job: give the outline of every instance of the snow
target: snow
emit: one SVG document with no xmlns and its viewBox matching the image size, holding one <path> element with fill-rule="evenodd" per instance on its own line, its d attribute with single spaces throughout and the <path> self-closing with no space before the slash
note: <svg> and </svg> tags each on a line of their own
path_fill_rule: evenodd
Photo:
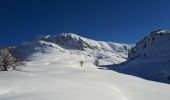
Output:
<svg viewBox="0 0 170 100">
<path fill-rule="evenodd" d="M 65 60 L 66 59 L 64 56 L 52 63 L 50 61 L 46 62 L 39 62 L 33 61 L 27 62 L 27 64 L 21 71 L 3 72 L 0 73 L 0 100 L 36 100 L 34 99 L 43 100 L 99 100 L 158 100 L 162 99 L 165 100 L 169 100 L 170 95 L 169 90 L 170 90 L 170 86 L 166 84 L 163 84 L 149 81 L 138 78 L 131 76 L 121 74 L 113 71 L 107 70 L 103 70 L 99 69 L 95 66 L 88 62 L 82 67 L 74 60 L 70 59 Z M 65 62 L 60 62 L 63 58 Z"/>
<path fill-rule="evenodd" d="M 130 53 L 130 57 L 126 63 L 120 67 L 119 71 L 124 73 L 131 74 L 128 75 L 116 72 L 103 67 L 98 67 L 93 64 L 94 60 L 98 58 L 100 65 L 104 65 L 121 63 L 127 59 L 128 53 L 133 45 L 114 43 L 110 42 L 96 41 L 78 36 L 78 35 L 70 33 L 64 33 L 58 36 L 53 36 L 49 35 L 45 36 L 41 36 L 37 39 L 31 42 L 25 43 L 15 48 L 24 55 L 25 65 L 17 68 L 18 70 L 16 71 L 0 72 L 0 100 L 67 100 L 169 100 L 170 96 L 170 84 L 161 83 L 147 80 L 144 79 L 162 80 L 161 82 L 165 79 L 164 74 L 168 75 L 169 69 L 169 64 L 168 60 L 170 56 L 169 52 L 169 36 L 167 33 L 160 37 L 160 32 L 168 32 L 166 31 L 158 31 L 159 35 L 157 34 L 153 35 L 153 33 L 135 46 L 132 50 L 136 51 Z M 146 52 L 147 60 L 145 56 L 136 57 L 138 54 L 142 55 Z M 154 37 L 156 38 L 154 42 L 152 41 L 147 42 L 149 38 L 150 40 Z M 134 76 L 146 76 L 145 79 L 139 78 Z M 80 61 L 84 61 L 84 65 L 81 68 Z M 143 46 L 147 43 L 147 47 L 144 50 Z M 161 73 L 161 78 L 156 76 Z M 129 59 L 133 58 L 133 60 Z"/>
<path fill-rule="evenodd" d="M 110 70 L 102 70 L 98 67 L 93 65 L 93 60 L 83 55 L 85 54 L 72 53 L 54 44 L 52 45 L 58 47 L 56 48 L 46 47 L 40 48 L 29 57 L 27 62 L 25 66 L 20 68 L 20 71 L 2 72 L 0 74 L 0 100 L 59 100 L 161 100 L 159 99 L 165 100 L 169 100 L 170 96 L 169 89 L 170 91 L 170 85 L 149 81 L 132 76 L 126 75 L 121 74 Z M 84 61 L 83 67 L 81 67 L 79 61 Z M 49 45 L 48 42 L 42 42 L 39 43 Z"/>
<path fill-rule="evenodd" d="M 131 49 L 133 45 L 128 44 L 124 44 L 109 42 L 97 41 L 90 39 L 82 37 L 72 33 L 62 33 L 58 35 L 53 35 L 41 36 L 37 39 L 35 40 L 38 40 L 33 43 L 37 44 L 37 42 L 42 41 L 46 42 L 46 45 L 48 42 L 49 46 L 51 43 L 53 47 L 55 47 L 54 44 L 59 46 L 63 49 L 72 53 L 79 54 L 89 57 L 93 57 L 93 59 L 98 59 L 102 61 L 100 62 L 107 62 L 107 64 L 115 64 L 120 63 L 126 60 L 127 59 L 129 50 Z M 34 48 L 34 46 L 30 47 L 28 48 Z M 42 46 L 38 46 L 41 48 L 42 48 Z M 28 45 L 30 45 L 29 43 Z M 37 45 L 36 46 L 37 48 Z"/>
</svg>

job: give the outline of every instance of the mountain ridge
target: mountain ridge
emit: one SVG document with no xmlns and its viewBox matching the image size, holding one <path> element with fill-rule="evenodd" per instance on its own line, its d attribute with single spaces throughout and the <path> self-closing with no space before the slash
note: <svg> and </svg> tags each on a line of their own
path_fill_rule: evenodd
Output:
<svg viewBox="0 0 170 100">
<path fill-rule="evenodd" d="M 128 58 L 128 53 L 132 46 L 133 45 L 128 44 L 124 44 L 109 42 L 100 41 L 96 41 L 91 39 L 85 38 L 75 34 L 71 33 L 62 33 L 58 35 L 48 35 L 42 36 L 42 35 L 38 37 L 31 42 L 23 43 L 23 44 L 16 47 L 25 57 L 26 58 L 27 58 L 33 54 L 38 52 L 42 52 L 46 53 L 47 50 L 48 52 L 50 51 L 46 49 L 51 49 L 52 51 L 57 49 L 59 50 L 58 52 L 62 51 L 69 52 L 75 55 L 83 55 L 85 58 L 90 59 L 97 59 L 102 61 L 100 62 L 107 62 L 107 64 L 115 64 L 120 63 L 124 61 Z"/>
<path fill-rule="evenodd" d="M 169 69 L 170 63 L 170 52 L 169 54 L 170 48 L 169 49 L 170 41 L 170 30 L 158 30 L 152 32 L 147 36 L 136 44 L 134 45 L 115 43 L 111 42 L 97 41 L 79 36 L 75 34 L 71 33 L 64 33 L 57 35 L 51 35 L 41 36 L 37 38 L 33 41 L 24 43 L 18 46 L 14 47 L 17 51 L 23 55 L 23 60 L 30 61 L 39 62 L 50 62 L 55 63 L 53 62 L 61 61 L 63 62 L 67 60 L 67 59 L 71 59 L 74 63 L 78 63 L 80 61 L 94 63 L 92 62 L 99 59 L 100 65 L 105 66 L 114 64 L 112 67 L 117 70 L 116 71 L 127 74 L 136 76 L 150 80 L 168 83 L 170 83 L 170 67 Z M 117 64 L 119 67 L 115 67 Z M 63 60 L 63 56 L 65 57 Z"/>
<path fill-rule="evenodd" d="M 131 50 L 128 55 L 129 56 L 127 60 L 127 61 L 124 62 L 124 65 L 120 65 L 122 66 L 118 68 L 117 71 L 123 73 L 140 77 L 146 79 L 161 82 L 170 83 L 170 67 L 169 69 L 170 63 L 170 41 L 170 30 L 159 30 L 151 32 L 148 36 L 147 36 L 135 45 Z"/>
</svg>

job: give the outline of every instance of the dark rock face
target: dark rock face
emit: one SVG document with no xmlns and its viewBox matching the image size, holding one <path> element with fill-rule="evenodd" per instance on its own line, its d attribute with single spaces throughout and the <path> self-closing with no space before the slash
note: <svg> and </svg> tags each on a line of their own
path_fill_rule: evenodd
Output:
<svg viewBox="0 0 170 100">
<path fill-rule="evenodd" d="M 66 49 L 71 49 L 84 50 L 86 48 L 92 48 L 89 44 L 78 36 L 77 36 L 73 34 L 67 34 L 69 33 L 65 34 L 67 33 L 63 34 L 62 34 L 50 37 L 44 37 L 40 39 L 48 42 L 51 42 L 57 44 L 62 47 Z"/>
</svg>

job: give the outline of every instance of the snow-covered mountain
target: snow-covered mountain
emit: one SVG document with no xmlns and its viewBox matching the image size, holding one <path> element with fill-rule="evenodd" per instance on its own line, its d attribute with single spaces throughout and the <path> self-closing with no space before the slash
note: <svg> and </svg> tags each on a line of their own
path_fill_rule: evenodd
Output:
<svg viewBox="0 0 170 100">
<path fill-rule="evenodd" d="M 33 58 L 38 57 L 44 59 L 43 57 L 39 57 L 45 55 L 46 54 L 53 56 L 55 56 L 48 59 L 55 60 L 52 58 L 56 58 L 58 53 L 61 54 L 61 53 L 66 54 L 66 52 L 73 55 L 83 56 L 85 59 L 89 59 L 93 60 L 96 59 L 100 60 L 100 64 L 115 64 L 120 63 L 124 61 L 128 58 L 128 53 L 130 50 L 132 46 L 133 45 L 116 43 L 109 42 L 97 41 L 85 38 L 72 33 L 62 33 L 58 35 L 52 35 L 40 36 L 37 38 L 32 42 L 25 43 L 17 47 L 18 50 L 23 53 L 24 57 L 27 58 Z M 39 54 L 39 56 L 36 55 Z"/>
<path fill-rule="evenodd" d="M 0 72 L 0 100 L 67 100 L 162 100 L 169 100 L 170 96 L 170 85 L 146 80 L 136 77 L 123 74 L 110 70 L 103 70 L 96 66 L 92 63 L 94 59 L 100 59 L 100 63 L 104 64 L 113 63 L 118 63 L 123 61 L 127 59 L 127 53 L 130 49 L 132 45 L 121 44 L 96 41 L 80 37 L 74 34 L 67 34 L 63 33 L 65 34 L 50 36 L 42 36 L 38 38 L 31 42 L 26 43 L 11 49 L 15 49 L 18 53 L 22 53 L 24 60 L 27 60 L 21 69 L 9 71 Z M 119 71 L 123 72 L 136 73 L 136 75 L 145 75 L 145 78 L 153 78 L 154 75 L 164 76 L 165 71 L 170 71 L 168 68 L 170 64 L 169 60 L 169 31 L 157 31 L 152 34 L 136 45 L 130 53 L 129 56 L 130 56 L 124 66 L 120 66 Z M 78 61 L 84 61 L 84 65 L 82 67 Z M 155 72 L 160 72 L 156 75 Z"/>
<path fill-rule="evenodd" d="M 130 51 L 128 60 L 126 62 L 122 67 L 118 68 L 119 71 L 125 73 L 138 76 L 147 79 L 157 81 L 170 83 L 170 30 L 160 30 L 152 32 L 148 37 L 147 35 L 142 41 L 138 42 L 134 48 Z"/>
</svg>

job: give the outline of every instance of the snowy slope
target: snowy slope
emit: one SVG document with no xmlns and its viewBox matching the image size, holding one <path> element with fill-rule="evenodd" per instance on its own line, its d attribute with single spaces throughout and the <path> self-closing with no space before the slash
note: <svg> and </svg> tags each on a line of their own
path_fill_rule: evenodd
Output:
<svg viewBox="0 0 170 100">
<path fill-rule="evenodd" d="M 136 45 L 131 51 L 129 54 L 129 57 L 125 65 L 123 65 L 120 69 L 119 67 L 119 71 L 125 73 L 138 76 L 146 79 L 163 82 L 170 83 L 170 30 L 160 30 L 152 32 L 149 36 L 148 36 L 138 43 Z"/>
<path fill-rule="evenodd" d="M 25 66 L 21 67 L 16 71 L 0 72 L 0 100 L 169 100 L 170 96 L 170 85 L 161 83 L 154 82 L 142 79 L 137 77 L 126 75 L 109 70 L 102 70 L 98 67 L 93 65 L 93 61 L 96 57 L 101 60 L 103 65 L 109 63 L 117 63 L 125 60 L 126 54 L 131 46 L 122 44 L 110 43 L 103 42 L 86 39 L 73 34 L 61 34 L 66 38 L 70 35 L 75 36 L 72 38 L 76 38 L 75 41 L 80 41 L 80 37 L 83 42 L 78 45 L 74 43 L 74 45 L 67 44 L 61 45 L 55 41 L 53 41 L 49 38 L 54 38 L 56 41 L 56 36 L 48 36 L 39 38 L 32 42 L 25 43 L 21 45 L 16 47 L 19 52 L 23 54 L 24 59 L 26 59 Z M 132 60 L 129 59 L 126 67 L 122 67 L 122 71 L 127 68 L 127 69 L 132 67 L 127 65 L 137 65 L 134 63 L 142 64 L 146 58 L 136 58 L 136 54 L 131 56 Z M 81 44 L 85 42 L 85 41 L 90 44 L 89 48 Z M 145 56 L 152 53 L 149 52 L 151 48 L 148 45 L 148 50 Z M 82 68 L 79 61 L 85 61 Z M 106 56 L 109 58 L 101 58 L 99 56 Z M 163 52 L 167 52 L 165 47 Z M 138 54 L 143 54 L 141 50 Z M 162 65 L 162 59 L 159 59 L 161 63 Z M 153 64 L 151 59 L 149 63 Z M 167 40 L 162 38 L 161 41 Z M 157 53 L 161 51 L 162 49 L 158 50 Z M 112 62 L 107 60 L 115 60 Z M 157 49 L 152 49 L 155 50 L 155 54 Z M 154 58 L 153 60 L 154 64 L 155 62 Z M 161 56 L 159 54 L 158 58 Z M 107 49 L 106 51 L 103 49 Z M 160 57 L 164 57 L 164 55 Z"/>
<path fill-rule="evenodd" d="M 67 59 L 59 53 L 59 59 L 54 62 L 38 62 L 41 58 L 39 60 L 27 62 L 26 66 L 22 68 L 22 72 L 18 71 L 6 72 L 0 72 L 0 100 L 169 100 L 170 96 L 170 85 L 153 82 L 134 77 L 122 74 L 107 70 L 101 70 L 96 68 L 93 64 L 86 62 L 84 66 L 82 67 L 75 62 L 71 59 Z M 45 56 L 48 57 L 48 55 Z M 64 62 L 61 61 L 64 60 Z"/>
<path fill-rule="evenodd" d="M 55 35 L 40 36 L 33 41 L 32 42 L 24 43 L 24 44 L 17 47 L 18 50 L 23 53 L 24 57 L 27 58 L 36 55 L 37 53 L 41 53 L 43 54 L 39 56 L 43 56 L 44 54 L 51 53 L 52 56 L 56 56 L 57 58 L 57 54 L 54 54 L 55 50 L 56 52 L 61 51 L 61 53 L 65 53 L 66 52 L 74 55 L 81 56 L 82 56 L 87 59 L 92 60 L 99 59 L 101 65 L 106 64 L 115 64 L 120 63 L 126 60 L 128 56 L 128 53 L 132 46 L 133 45 L 115 43 L 109 42 L 97 41 L 81 37 L 75 34 L 71 33 L 61 33 L 63 34 Z M 40 57 L 43 58 L 45 57 Z"/>
</svg>

